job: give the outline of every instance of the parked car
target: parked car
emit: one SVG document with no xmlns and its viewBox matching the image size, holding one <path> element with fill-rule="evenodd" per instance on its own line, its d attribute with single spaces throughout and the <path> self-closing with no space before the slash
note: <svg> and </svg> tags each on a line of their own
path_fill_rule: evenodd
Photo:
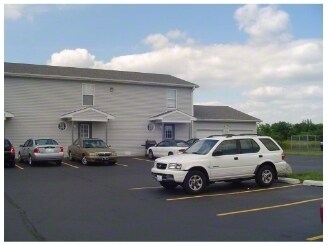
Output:
<svg viewBox="0 0 328 246">
<path fill-rule="evenodd" d="M 185 189 L 187 193 L 194 194 L 200 193 L 211 183 L 222 181 L 240 181 L 250 179 L 255 179 L 257 184 L 264 187 L 270 186 L 279 175 L 291 173 L 290 165 L 285 162 L 285 156 L 283 150 L 271 137 L 248 135 L 250 136 L 223 136 L 201 139 L 184 152 L 184 154 L 159 158 L 155 160 L 154 166 L 151 170 L 153 177 L 164 187 L 168 189 L 174 189 L 177 185 L 181 185 Z"/>
<path fill-rule="evenodd" d="M 14 147 L 8 139 L 4 139 L 4 164 L 9 166 L 10 167 L 15 167 L 15 149 Z"/>
<path fill-rule="evenodd" d="M 157 157 L 161 157 L 171 155 L 175 155 L 181 153 L 183 153 L 188 147 L 189 149 L 189 144 L 186 142 L 182 140 L 165 140 L 161 142 L 152 147 L 148 148 L 147 153 L 150 159 L 153 159 Z"/>
<path fill-rule="evenodd" d="M 80 160 L 83 165 L 87 165 L 91 163 L 100 162 L 114 164 L 117 162 L 117 156 L 116 152 L 101 139 L 93 138 L 88 139 L 78 138 L 73 144 L 68 147 L 68 155 L 70 160 Z"/>
<path fill-rule="evenodd" d="M 27 140 L 24 144 L 19 146 L 18 158 L 19 162 L 28 162 L 29 165 L 33 166 L 37 162 L 46 162 L 55 161 L 56 165 L 60 166 L 64 157 L 64 150 L 62 146 L 58 144 L 56 140 L 49 138 L 32 138 Z"/>
<path fill-rule="evenodd" d="M 196 142 L 200 140 L 197 138 L 192 138 L 186 141 L 190 147 L 192 145 Z"/>
</svg>

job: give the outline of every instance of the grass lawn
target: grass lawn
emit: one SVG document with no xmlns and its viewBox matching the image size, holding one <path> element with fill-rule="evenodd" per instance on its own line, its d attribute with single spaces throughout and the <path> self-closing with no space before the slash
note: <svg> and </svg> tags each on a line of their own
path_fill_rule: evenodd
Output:
<svg viewBox="0 0 328 246">
<path fill-rule="evenodd" d="M 302 183 L 305 180 L 310 180 L 323 181 L 323 173 L 321 172 L 308 172 L 306 173 L 293 173 L 290 175 L 288 175 L 288 178 L 292 178 L 299 179 Z"/>
<path fill-rule="evenodd" d="M 311 151 L 303 150 L 284 150 L 284 151 L 287 156 L 289 155 L 293 155 L 310 156 L 323 156 L 323 151 L 309 150 Z"/>
</svg>

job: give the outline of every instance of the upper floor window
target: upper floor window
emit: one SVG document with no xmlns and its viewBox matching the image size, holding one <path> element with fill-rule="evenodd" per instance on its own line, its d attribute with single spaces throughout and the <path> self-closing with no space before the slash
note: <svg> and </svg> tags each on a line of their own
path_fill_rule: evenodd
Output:
<svg viewBox="0 0 328 246">
<path fill-rule="evenodd" d="M 94 84 L 82 84 L 82 96 L 83 106 L 93 106 L 94 104 L 95 86 Z"/>
<path fill-rule="evenodd" d="M 175 89 L 168 89 L 167 92 L 167 108 L 170 109 L 176 109 L 177 107 L 177 90 Z"/>
</svg>

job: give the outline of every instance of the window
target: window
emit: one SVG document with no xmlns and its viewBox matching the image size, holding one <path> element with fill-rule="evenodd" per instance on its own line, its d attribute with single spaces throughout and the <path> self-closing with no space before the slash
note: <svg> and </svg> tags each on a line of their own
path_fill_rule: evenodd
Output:
<svg viewBox="0 0 328 246">
<path fill-rule="evenodd" d="M 161 142 L 156 146 L 161 147 L 168 147 L 169 146 L 169 142 L 167 141 L 163 141 Z"/>
<path fill-rule="evenodd" d="M 66 128 L 66 123 L 64 122 L 60 122 L 58 125 L 58 129 L 61 130 L 65 130 Z"/>
<path fill-rule="evenodd" d="M 235 140 L 226 140 L 228 141 L 224 141 L 218 146 L 217 150 L 222 151 L 222 154 L 225 155 L 232 155 L 237 154 L 237 141 Z"/>
<path fill-rule="evenodd" d="M 89 138 L 89 124 L 80 124 L 80 138 Z"/>
<path fill-rule="evenodd" d="M 58 145 L 58 144 L 55 140 L 51 139 L 38 139 L 36 140 L 35 141 L 35 145 Z"/>
<path fill-rule="evenodd" d="M 177 107 L 177 90 L 175 89 L 171 89 L 167 90 L 167 108 L 170 109 L 176 109 Z"/>
<path fill-rule="evenodd" d="M 211 140 L 207 139 L 205 140 L 200 140 L 198 141 L 185 151 L 185 153 L 192 154 L 206 155 L 213 147 L 217 144 L 218 140 Z"/>
<path fill-rule="evenodd" d="M 95 84 L 82 84 L 82 96 L 83 106 L 93 106 L 94 104 Z"/>
<path fill-rule="evenodd" d="M 255 153 L 259 151 L 260 149 L 259 145 L 252 139 L 240 139 L 240 146 L 241 154 L 251 153 Z"/>
<path fill-rule="evenodd" d="M 269 151 L 276 151 L 281 149 L 270 139 L 266 138 L 265 138 L 259 138 L 259 139 L 265 146 Z"/>
</svg>

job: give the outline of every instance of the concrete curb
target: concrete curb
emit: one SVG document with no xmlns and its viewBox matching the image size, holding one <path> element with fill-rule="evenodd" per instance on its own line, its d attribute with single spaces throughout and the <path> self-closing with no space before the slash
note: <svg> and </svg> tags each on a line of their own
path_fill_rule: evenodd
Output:
<svg viewBox="0 0 328 246">
<path fill-rule="evenodd" d="M 299 184 L 301 183 L 299 179 L 287 178 L 282 177 L 278 177 L 278 182 L 282 183 L 293 184 Z M 304 180 L 303 183 L 303 185 L 310 186 L 316 186 L 323 187 L 323 181 L 306 180 Z"/>
<path fill-rule="evenodd" d="M 310 186 L 318 186 L 323 187 L 323 181 L 318 181 L 308 180 L 304 180 L 303 183 L 303 185 Z"/>
<path fill-rule="evenodd" d="M 278 177 L 278 182 L 290 184 L 299 184 L 301 183 L 299 179 L 288 178 Z"/>
</svg>

